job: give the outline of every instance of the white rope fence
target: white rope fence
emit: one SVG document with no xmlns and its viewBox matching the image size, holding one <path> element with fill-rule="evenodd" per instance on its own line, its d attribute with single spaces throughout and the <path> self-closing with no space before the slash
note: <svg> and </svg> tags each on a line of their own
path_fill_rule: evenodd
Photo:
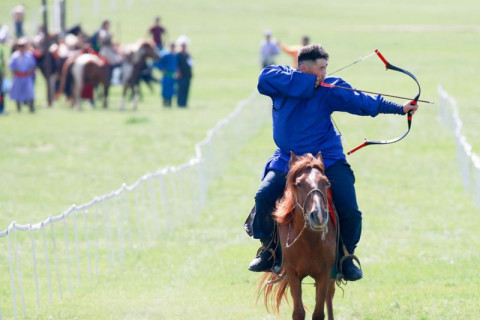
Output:
<svg viewBox="0 0 480 320">
<path fill-rule="evenodd" d="M 268 121 L 269 108 L 264 98 L 255 91 L 248 99 L 240 102 L 237 108 L 208 132 L 206 138 L 195 146 L 195 156 L 179 167 L 170 166 L 152 173 L 147 173 L 131 185 L 123 184 L 119 189 L 98 197 L 85 204 L 73 205 L 61 214 L 33 224 L 21 224 L 13 222 L 0 234 L 0 319 L 16 319 L 20 316 L 27 317 L 27 311 L 39 309 L 44 305 L 75 291 L 83 282 L 99 277 L 123 262 L 127 253 L 138 248 L 148 248 L 160 237 L 187 223 L 194 223 L 205 202 L 210 182 L 220 174 L 235 151 L 257 132 L 261 125 Z"/>
<path fill-rule="evenodd" d="M 452 131 L 455 139 L 458 162 L 464 185 L 468 192 L 474 196 L 477 203 L 480 207 L 480 158 L 477 154 L 473 152 L 473 147 L 468 142 L 466 138 L 462 133 L 463 124 L 458 111 L 456 100 L 445 91 L 442 86 L 438 86 L 439 98 L 439 109 L 440 117 L 445 125 Z"/>
</svg>

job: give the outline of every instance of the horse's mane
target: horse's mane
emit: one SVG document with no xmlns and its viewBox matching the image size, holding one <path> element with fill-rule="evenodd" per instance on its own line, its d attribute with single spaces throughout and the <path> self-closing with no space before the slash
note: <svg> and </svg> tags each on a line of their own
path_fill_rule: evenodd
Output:
<svg viewBox="0 0 480 320">
<path fill-rule="evenodd" d="M 145 46 L 149 46 L 153 48 L 155 48 L 155 43 L 151 40 L 142 38 L 133 43 L 125 44 L 121 45 L 119 50 L 121 54 L 126 55 L 132 54 L 134 52 L 138 51 L 141 47 Z"/>
<path fill-rule="evenodd" d="M 296 195 L 295 180 L 300 173 L 301 172 L 306 169 L 318 168 L 324 174 L 324 164 L 320 157 L 316 159 L 312 154 L 308 153 L 295 159 L 289 163 L 290 169 L 286 179 L 286 186 L 283 198 L 277 202 L 276 208 L 273 214 L 275 220 L 280 224 L 287 224 L 291 222 L 293 218 L 293 213 L 296 206 Z"/>
<path fill-rule="evenodd" d="M 145 46 L 152 46 L 150 47 L 154 48 L 156 47 L 154 42 L 152 40 L 148 39 L 140 39 L 135 42 L 135 46 L 137 47 L 137 51 L 140 47 Z"/>
</svg>

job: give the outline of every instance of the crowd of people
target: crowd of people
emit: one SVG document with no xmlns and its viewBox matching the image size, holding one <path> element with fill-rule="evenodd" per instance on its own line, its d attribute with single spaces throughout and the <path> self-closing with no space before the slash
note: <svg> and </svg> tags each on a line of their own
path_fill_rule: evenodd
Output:
<svg viewBox="0 0 480 320">
<path fill-rule="evenodd" d="M 132 63 L 136 58 L 132 52 L 125 49 L 128 45 L 121 45 L 115 41 L 111 32 L 109 20 L 104 20 L 96 31 L 90 36 L 86 34 L 79 24 L 57 35 L 46 34 L 41 27 L 33 37 L 27 37 L 23 27 L 25 16 L 25 8 L 22 4 L 13 8 L 11 12 L 14 26 L 14 34 L 10 35 L 8 25 L 0 26 L 0 115 L 7 114 L 5 104 L 7 95 L 16 105 L 17 112 L 21 111 L 23 105 L 27 105 L 31 113 L 35 112 L 35 82 L 37 74 L 37 68 L 46 77 L 54 78 L 54 87 L 49 95 L 49 106 L 55 93 L 61 87 L 62 68 L 68 60 L 75 59 L 83 54 L 93 54 L 99 57 L 110 69 L 110 84 L 122 84 L 122 74 L 126 61 Z M 161 87 L 160 93 L 164 107 L 171 107 L 175 98 L 179 108 L 187 107 L 191 81 L 193 73 L 193 60 L 188 50 L 190 42 L 189 38 L 183 35 L 165 45 L 167 37 L 167 30 L 161 23 L 160 17 L 155 17 L 153 25 L 147 30 L 146 36 L 156 50 L 158 59 L 154 60 L 142 60 L 141 71 L 135 80 L 137 88 L 144 79 L 149 85 L 152 80 L 157 81 Z M 82 83 L 81 99 L 88 99 L 94 106 L 94 94 L 97 83 L 87 80 Z M 71 99 L 73 80 L 72 76 L 65 81 L 64 93 Z M 156 68 L 162 74 L 161 79 L 157 80 L 152 74 Z M 47 43 L 48 51 L 44 50 Z M 48 72 L 46 69 L 48 59 Z"/>
<path fill-rule="evenodd" d="M 180 36 L 176 42 L 171 42 L 168 49 L 164 51 L 161 40 L 156 43 L 160 50 L 160 59 L 153 65 L 162 71 L 163 76 L 161 81 L 162 87 L 163 106 L 168 107 L 172 106 L 172 99 L 176 94 L 178 107 L 187 107 L 188 98 L 192 76 L 193 59 L 187 49 L 190 40 L 185 36 Z M 152 31 L 155 26 L 150 30 L 155 40 L 155 35 Z M 178 45 L 181 47 L 177 53 L 176 46 Z"/>
</svg>

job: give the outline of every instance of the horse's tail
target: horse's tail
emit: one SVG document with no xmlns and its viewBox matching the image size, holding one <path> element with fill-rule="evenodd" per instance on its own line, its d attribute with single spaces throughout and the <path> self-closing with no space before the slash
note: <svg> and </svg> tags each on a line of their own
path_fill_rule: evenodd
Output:
<svg viewBox="0 0 480 320">
<path fill-rule="evenodd" d="M 285 270 L 283 267 L 279 274 L 279 275 L 271 273 L 265 273 L 260 279 L 258 285 L 258 290 L 257 303 L 261 295 L 263 295 L 264 303 L 267 311 L 273 310 L 275 314 L 279 314 L 280 305 L 283 299 L 288 300 L 286 293 L 288 287 L 288 283 L 286 277 Z"/>
<path fill-rule="evenodd" d="M 58 100 L 61 95 L 65 90 L 67 79 L 68 73 L 70 70 L 74 62 L 76 57 L 72 57 L 72 58 L 67 59 L 63 65 L 62 68 L 60 76 L 60 85 L 58 90 L 55 94 L 55 100 Z"/>
</svg>

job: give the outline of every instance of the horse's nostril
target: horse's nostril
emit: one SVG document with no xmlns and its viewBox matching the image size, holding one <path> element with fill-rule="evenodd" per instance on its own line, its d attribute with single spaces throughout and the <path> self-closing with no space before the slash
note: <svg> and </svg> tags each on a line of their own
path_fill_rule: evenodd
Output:
<svg viewBox="0 0 480 320">
<path fill-rule="evenodd" d="M 319 211 L 320 210 L 312 210 L 310 214 L 310 218 L 313 222 L 317 223 L 317 224 L 322 222 L 322 216 Z"/>
</svg>

